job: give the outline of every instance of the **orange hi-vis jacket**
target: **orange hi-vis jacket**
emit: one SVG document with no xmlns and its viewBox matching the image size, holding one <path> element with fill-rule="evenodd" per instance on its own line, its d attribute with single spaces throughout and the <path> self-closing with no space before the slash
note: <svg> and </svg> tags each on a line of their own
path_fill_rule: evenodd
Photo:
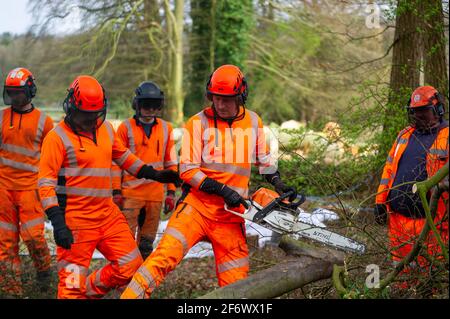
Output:
<svg viewBox="0 0 450 319">
<path fill-rule="evenodd" d="M 137 174 L 144 164 L 141 160 L 131 153 L 119 140 L 110 123 L 105 121 L 96 132 L 96 144 L 92 139 L 75 134 L 65 122 L 61 121 L 46 137 L 43 144 L 38 183 L 41 200 L 44 209 L 59 205 L 65 210 L 66 223 L 70 229 L 89 229 L 102 226 L 113 212 L 118 212 L 112 200 L 111 168 L 113 159 L 117 165 L 133 174 Z"/>
<path fill-rule="evenodd" d="M 178 164 L 176 150 L 174 146 L 173 133 L 173 129 L 171 124 L 161 119 L 155 119 L 156 122 L 152 128 L 151 134 L 149 138 L 146 135 L 142 126 L 137 124 L 136 119 L 130 118 L 121 123 L 117 131 L 117 134 L 123 145 L 129 148 L 131 152 L 137 156 L 148 165 L 151 165 L 156 170 L 167 169 L 177 171 Z M 129 198 L 133 198 L 142 200 L 161 201 L 164 199 L 164 184 L 152 180 L 144 179 L 138 179 L 124 171 L 122 175 L 121 187 L 123 196 Z M 171 183 L 167 185 L 167 190 L 171 190 L 175 191 L 175 186 Z"/>
<path fill-rule="evenodd" d="M 30 190 L 37 189 L 37 182 L 42 141 L 47 134 L 53 127 L 53 120 L 35 107 L 30 113 L 21 114 L 13 112 L 11 108 L 0 110 L 0 188 L 10 190 Z"/>
<path fill-rule="evenodd" d="M 206 217 L 216 221 L 229 222 L 242 222 L 243 219 L 224 210 L 224 199 L 220 196 L 206 193 L 198 189 L 207 176 L 208 177 L 226 185 L 239 193 L 244 198 L 248 197 L 248 186 L 251 173 L 251 164 L 259 165 L 259 174 L 266 174 L 276 173 L 277 169 L 265 140 L 262 121 L 256 113 L 241 107 L 237 119 L 230 124 L 226 121 L 214 117 L 213 109 L 209 107 L 189 119 L 185 126 L 185 130 L 183 134 L 180 161 L 180 177 L 192 187 L 183 201 L 191 205 Z"/>
<path fill-rule="evenodd" d="M 400 132 L 389 153 L 382 175 L 376 198 L 376 204 L 386 204 L 389 209 L 389 204 L 387 201 L 389 191 L 394 182 L 399 162 L 407 146 L 409 140 L 415 128 L 408 126 Z M 435 140 L 426 155 L 426 168 L 428 177 L 432 176 L 442 167 L 448 162 L 449 154 L 449 127 L 448 126 L 441 128 Z M 443 198 L 448 198 L 448 193 L 444 193 L 438 204 L 438 217 L 445 212 L 445 206 L 443 202 Z"/>
</svg>

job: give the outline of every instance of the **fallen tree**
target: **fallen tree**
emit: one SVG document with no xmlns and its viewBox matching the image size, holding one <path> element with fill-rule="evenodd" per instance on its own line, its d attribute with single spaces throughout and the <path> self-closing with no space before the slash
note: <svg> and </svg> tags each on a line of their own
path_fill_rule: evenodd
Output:
<svg viewBox="0 0 450 319">
<path fill-rule="evenodd" d="M 287 236 L 283 236 L 279 245 L 291 258 L 274 266 L 251 275 L 245 279 L 239 281 L 227 286 L 215 290 L 199 298 L 202 299 L 259 299 L 274 298 L 313 282 L 331 277 L 334 264 L 343 265 L 344 254 L 328 248 L 309 245 L 305 242 L 295 240 Z"/>
</svg>

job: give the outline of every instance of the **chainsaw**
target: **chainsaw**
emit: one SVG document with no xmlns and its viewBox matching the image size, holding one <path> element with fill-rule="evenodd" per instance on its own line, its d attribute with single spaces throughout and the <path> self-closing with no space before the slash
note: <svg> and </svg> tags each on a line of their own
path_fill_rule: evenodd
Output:
<svg viewBox="0 0 450 319">
<path fill-rule="evenodd" d="M 342 250 L 359 254 L 365 253 L 365 245 L 337 233 L 332 232 L 326 229 L 299 220 L 299 213 L 302 211 L 298 208 L 305 200 L 304 196 L 300 195 L 292 202 L 285 201 L 294 193 L 292 191 L 279 195 L 270 190 L 262 188 L 255 192 L 251 199 L 245 200 L 248 206 L 243 212 L 238 212 L 228 208 L 226 203 L 224 208 L 226 211 L 256 223 L 265 228 L 280 234 L 287 234 L 292 238 L 298 240 L 305 238 Z M 258 202 L 255 197 L 260 200 L 261 190 L 266 199 Z M 269 203 L 267 197 L 272 200 Z"/>
</svg>

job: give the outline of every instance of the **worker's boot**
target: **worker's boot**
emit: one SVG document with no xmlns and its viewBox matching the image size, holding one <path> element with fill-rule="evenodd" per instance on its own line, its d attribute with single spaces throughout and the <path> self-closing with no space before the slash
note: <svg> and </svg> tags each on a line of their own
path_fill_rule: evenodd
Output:
<svg viewBox="0 0 450 319">
<path fill-rule="evenodd" d="M 143 259 L 145 260 L 152 252 L 153 250 L 153 243 L 154 239 L 149 237 L 146 237 L 142 236 L 139 243 L 139 249 Z"/>
<path fill-rule="evenodd" d="M 37 272 L 36 277 L 37 286 L 42 293 L 48 292 L 51 286 L 51 271 L 49 270 L 44 270 L 46 271 L 41 271 Z"/>
</svg>

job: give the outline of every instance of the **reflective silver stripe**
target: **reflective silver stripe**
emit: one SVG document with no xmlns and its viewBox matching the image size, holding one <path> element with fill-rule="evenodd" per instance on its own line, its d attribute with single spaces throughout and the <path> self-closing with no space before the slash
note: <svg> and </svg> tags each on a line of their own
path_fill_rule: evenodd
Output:
<svg viewBox="0 0 450 319">
<path fill-rule="evenodd" d="M 170 235 L 176 239 L 182 244 L 183 248 L 183 254 L 185 254 L 187 252 L 188 248 L 188 244 L 186 239 L 184 235 L 178 230 L 172 227 L 167 227 L 164 233 L 166 235 Z"/>
<path fill-rule="evenodd" d="M 106 127 L 111 143 L 111 145 L 114 144 L 114 136 L 113 129 L 110 123 L 106 121 L 104 123 Z"/>
<path fill-rule="evenodd" d="M 242 197 L 247 198 L 248 196 L 248 192 L 249 192 L 248 188 L 243 188 L 235 186 L 227 185 L 229 187 L 239 193 Z"/>
<path fill-rule="evenodd" d="M 249 168 L 245 168 L 231 164 L 221 163 L 206 163 L 202 162 L 200 167 L 213 170 L 221 172 L 227 172 L 247 177 L 250 177 L 251 171 L 250 166 Z"/>
<path fill-rule="evenodd" d="M 130 180 L 122 183 L 122 187 L 128 188 L 132 188 L 143 185 L 148 184 L 155 182 L 154 180 L 148 179 L 133 179 L 135 180 Z"/>
<path fill-rule="evenodd" d="M 195 173 L 190 182 L 191 185 L 195 187 L 199 187 L 200 185 L 200 184 L 205 177 L 208 177 L 203 172 L 199 171 L 196 173 Z"/>
<path fill-rule="evenodd" d="M 129 263 L 141 255 L 138 248 L 135 248 L 135 249 L 126 255 L 118 259 L 118 262 L 119 266 L 123 266 Z"/>
<path fill-rule="evenodd" d="M 260 156 L 256 153 L 257 149 L 256 145 L 259 138 L 258 133 L 259 135 L 258 124 L 258 117 L 256 113 L 252 111 L 249 111 L 249 112 L 251 119 L 252 130 L 251 145 L 249 149 L 252 153 L 252 162 L 255 163 L 257 162 L 257 155 Z"/>
<path fill-rule="evenodd" d="M 40 151 L 36 150 L 33 150 L 19 146 L 10 144 L 2 144 L 1 148 L 9 152 L 15 153 L 38 159 L 40 158 Z"/>
<path fill-rule="evenodd" d="M 178 164 L 178 161 L 176 160 L 173 160 L 169 161 L 165 161 L 164 164 L 164 168 L 166 168 L 170 166 L 174 166 Z"/>
<path fill-rule="evenodd" d="M 62 186 L 58 185 L 56 188 L 56 192 L 59 194 L 75 195 L 79 196 L 96 197 L 110 197 L 112 196 L 111 189 L 102 189 L 90 188 L 72 187 Z"/>
<path fill-rule="evenodd" d="M 57 185 L 57 180 L 55 179 L 45 178 L 42 178 L 38 179 L 38 187 L 42 187 L 47 186 L 56 187 Z"/>
<path fill-rule="evenodd" d="M 391 163 L 393 162 L 393 158 L 390 156 L 388 156 L 386 162 Z"/>
<path fill-rule="evenodd" d="M 204 111 L 202 111 L 196 114 L 200 117 L 202 129 L 207 129 L 208 127 L 208 119 L 204 113 Z"/>
<path fill-rule="evenodd" d="M 119 159 L 114 159 L 114 161 L 118 166 L 122 166 L 123 164 L 131 153 L 130 149 L 126 149 L 128 150 L 121 156 L 120 157 Z"/>
<path fill-rule="evenodd" d="M 17 228 L 16 225 L 0 221 L 0 227 L 1 229 L 5 229 L 10 231 L 17 232 Z"/>
<path fill-rule="evenodd" d="M 26 230 L 38 225 L 43 225 L 45 221 L 43 217 L 39 217 L 39 218 L 34 219 L 27 222 L 23 224 L 21 224 L 21 228 L 22 230 Z"/>
<path fill-rule="evenodd" d="M 86 276 L 88 273 L 88 268 L 83 266 L 68 262 L 69 261 L 63 260 L 61 260 L 57 262 L 57 270 L 60 271 L 64 268 L 67 272 L 74 273 L 77 268 L 78 270 L 80 275 L 82 275 Z"/>
<path fill-rule="evenodd" d="M 150 165 L 154 168 L 156 169 L 163 168 L 163 162 L 161 161 L 158 161 L 154 162 L 147 162 L 144 164 L 149 165 Z"/>
<path fill-rule="evenodd" d="M 100 294 L 94 291 L 94 290 L 91 283 L 91 278 L 92 274 L 86 278 L 86 295 L 92 297 L 100 297 L 104 295 L 102 294 Z M 101 273 L 104 268 L 105 267 L 102 268 L 96 272 L 94 280 L 94 283 L 95 287 L 104 288 L 109 288 L 108 286 L 104 285 L 101 281 Z"/>
<path fill-rule="evenodd" d="M 166 121 L 162 120 L 161 121 L 163 129 L 163 147 L 162 151 L 163 157 L 164 159 L 164 154 L 166 153 L 166 149 L 168 140 L 168 125 Z"/>
<path fill-rule="evenodd" d="M 129 284 L 126 289 L 130 289 L 136 294 L 136 298 L 139 299 L 143 299 L 145 295 L 145 290 L 138 282 L 133 279 Z"/>
<path fill-rule="evenodd" d="M 65 148 L 65 149 L 70 167 L 77 167 L 78 165 L 74 147 L 72 143 L 63 129 L 60 125 L 57 125 L 54 130 L 61 139 Z"/>
<path fill-rule="evenodd" d="M 1 148 L 2 142 L 2 138 L 3 122 L 3 118 L 4 110 L 0 110 L 0 150 Z"/>
<path fill-rule="evenodd" d="M 130 174 L 135 175 L 138 173 L 138 169 L 142 167 L 144 164 L 145 163 L 138 159 L 127 169 L 127 170 Z"/>
<path fill-rule="evenodd" d="M 65 168 L 61 168 L 58 174 L 60 176 L 82 176 L 101 177 L 110 177 L 111 175 L 111 169 L 109 168 L 86 168 L 72 167 L 69 167 Z"/>
<path fill-rule="evenodd" d="M 115 170 L 111 170 L 111 177 L 120 177 L 122 172 L 120 171 L 122 170 L 117 170 L 113 169 Z"/>
<path fill-rule="evenodd" d="M 186 163 L 182 163 L 184 164 L 180 164 L 180 173 L 182 173 L 188 171 L 192 169 L 200 168 L 200 164 Z"/>
<path fill-rule="evenodd" d="M 380 181 L 380 185 L 388 185 L 389 181 L 389 179 L 388 179 L 384 178 L 386 179 L 381 179 Z"/>
<path fill-rule="evenodd" d="M 43 198 L 41 201 L 41 203 L 44 209 L 45 209 L 49 206 L 54 204 L 58 205 L 58 200 L 56 196 L 52 196 L 52 197 Z"/>
<path fill-rule="evenodd" d="M 45 114 L 44 113 L 40 111 L 40 117 L 38 123 L 35 139 L 35 148 L 38 149 L 41 142 L 41 140 L 44 128 L 46 119 L 47 118 Z"/>
<path fill-rule="evenodd" d="M 276 172 L 277 170 L 275 166 L 273 165 L 266 166 L 260 165 L 259 168 L 259 173 L 262 174 L 272 174 Z"/>
<path fill-rule="evenodd" d="M 429 150 L 429 152 L 431 155 L 435 155 L 444 157 L 448 156 L 448 150 L 438 149 L 433 148 Z"/>
<path fill-rule="evenodd" d="M 218 273 L 222 273 L 236 268 L 244 267 L 249 265 L 248 261 L 248 257 L 244 257 L 239 259 L 233 260 L 219 264 L 218 267 Z"/>
<path fill-rule="evenodd" d="M 400 144 L 406 144 L 408 141 L 408 139 L 404 138 L 399 138 L 397 143 Z"/>
<path fill-rule="evenodd" d="M 22 170 L 27 171 L 38 173 L 39 170 L 38 167 L 32 165 L 14 161 L 12 160 L 1 157 L 0 158 L 0 164 Z"/>
<path fill-rule="evenodd" d="M 145 266 L 141 266 L 138 270 L 137 273 L 139 273 L 144 279 L 147 283 L 150 289 L 152 290 L 156 288 L 156 282 L 153 277 L 151 273 L 149 271 Z"/>
<path fill-rule="evenodd" d="M 124 121 L 124 123 L 127 129 L 127 134 L 129 146 L 129 148 L 131 151 L 131 152 L 135 154 L 136 153 L 135 142 L 133 133 L 131 123 L 129 119 L 128 119 Z"/>
</svg>

